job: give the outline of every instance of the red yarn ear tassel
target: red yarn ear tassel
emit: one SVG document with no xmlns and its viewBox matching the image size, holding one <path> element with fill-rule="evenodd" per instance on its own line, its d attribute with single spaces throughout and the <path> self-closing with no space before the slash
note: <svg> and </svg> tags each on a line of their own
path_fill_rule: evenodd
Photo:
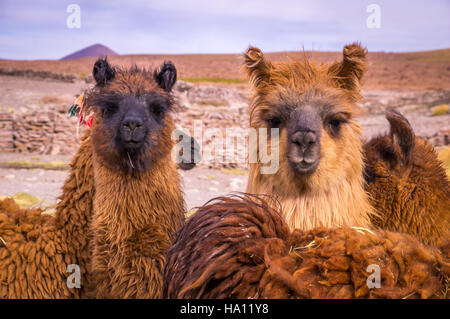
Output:
<svg viewBox="0 0 450 319">
<path fill-rule="evenodd" d="M 85 103 L 84 94 L 81 94 L 74 102 L 72 106 L 70 107 L 69 112 L 69 116 L 77 116 L 78 120 L 77 127 L 77 138 L 78 136 L 79 128 L 80 124 L 86 126 L 90 128 L 92 128 L 94 117 L 94 113 L 92 112 L 87 116 L 86 117 L 85 110 Z"/>
<path fill-rule="evenodd" d="M 92 115 L 90 115 L 86 121 L 86 126 L 89 126 L 87 127 L 92 128 L 94 117 L 93 113 Z"/>
</svg>

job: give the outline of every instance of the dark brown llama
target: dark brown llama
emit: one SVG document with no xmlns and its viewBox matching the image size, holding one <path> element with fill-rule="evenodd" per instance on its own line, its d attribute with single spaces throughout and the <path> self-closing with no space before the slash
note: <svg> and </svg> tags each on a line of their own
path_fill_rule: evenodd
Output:
<svg viewBox="0 0 450 319">
<path fill-rule="evenodd" d="M 277 207 L 266 198 L 246 195 L 238 197 L 222 197 L 206 204 L 190 217 L 179 231 L 177 239 L 168 253 L 164 273 L 164 297 L 169 298 L 336 298 L 448 298 L 450 286 L 450 257 L 447 251 L 423 245 L 415 238 L 407 234 L 380 230 L 374 231 L 357 227 L 320 228 L 304 231 L 298 229 L 291 231 Z"/>
<path fill-rule="evenodd" d="M 176 166 L 171 157 L 173 142 L 170 137 L 174 126 L 170 113 L 174 103 L 171 90 L 176 80 L 176 70 L 172 63 L 164 63 L 160 69 L 153 72 L 135 67 L 130 69 L 112 68 L 106 60 L 100 59 L 95 64 L 93 74 L 98 86 L 86 94 L 86 108 L 95 112 L 95 118 L 92 130 L 93 161 L 95 185 L 94 214 L 91 228 L 93 235 L 92 265 L 93 277 L 92 296 L 99 298 L 158 298 L 162 296 L 162 273 L 166 253 L 171 244 L 171 236 L 181 225 L 184 218 L 184 202 Z"/>
</svg>

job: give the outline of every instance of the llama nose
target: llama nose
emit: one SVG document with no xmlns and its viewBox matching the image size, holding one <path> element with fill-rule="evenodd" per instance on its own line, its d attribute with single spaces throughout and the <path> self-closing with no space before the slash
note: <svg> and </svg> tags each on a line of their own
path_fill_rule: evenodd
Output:
<svg viewBox="0 0 450 319">
<path fill-rule="evenodd" d="M 297 131 L 292 135 L 291 139 L 292 143 L 296 144 L 300 147 L 303 152 L 310 147 L 317 143 L 318 138 L 316 133 L 312 131 Z"/>
<path fill-rule="evenodd" d="M 124 120 L 122 124 L 124 128 L 125 128 L 131 132 L 141 127 L 143 124 L 142 120 L 138 118 L 128 118 Z"/>
</svg>

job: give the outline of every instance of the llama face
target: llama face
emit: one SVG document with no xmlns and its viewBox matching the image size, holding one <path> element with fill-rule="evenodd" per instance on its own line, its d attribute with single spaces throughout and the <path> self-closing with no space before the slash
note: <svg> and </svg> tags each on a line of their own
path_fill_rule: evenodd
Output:
<svg viewBox="0 0 450 319">
<path fill-rule="evenodd" d="M 270 128 L 279 128 L 283 151 L 282 155 L 289 164 L 294 173 L 303 176 L 308 176 L 314 173 L 318 168 L 322 158 L 326 160 L 328 156 L 327 152 L 336 147 L 332 144 L 339 144 L 347 135 L 352 133 L 352 129 L 346 128 L 351 118 L 351 113 L 340 102 L 339 96 L 334 97 L 327 91 L 314 90 L 299 92 L 294 89 L 277 89 L 267 95 L 266 99 L 267 107 L 253 119 L 261 125 L 266 125 Z"/>
<path fill-rule="evenodd" d="M 128 173 L 141 172 L 150 168 L 152 163 L 169 154 L 171 149 L 172 142 L 170 137 L 173 125 L 169 112 L 173 104 L 173 99 L 170 92 L 176 80 L 176 68 L 170 63 L 164 63 L 160 71 L 151 72 L 133 67 L 127 70 L 112 68 L 106 60 L 100 59 L 95 63 L 93 73 L 97 83 L 96 87 L 88 94 L 87 104 L 95 111 L 95 118 L 92 135 L 95 154 L 101 159 L 104 164 L 112 169 L 121 170 Z"/>
<path fill-rule="evenodd" d="M 352 120 L 353 112 L 352 103 L 359 99 L 359 82 L 365 63 L 365 51 L 358 44 L 344 48 L 344 60 L 330 65 L 316 65 L 304 58 L 286 63 L 272 63 L 264 59 L 262 52 L 255 48 L 250 48 L 245 55 L 247 71 L 254 91 L 250 107 L 250 126 L 257 127 L 279 128 L 279 140 L 280 168 L 273 180 L 289 186 L 274 185 L 274 189 L 287 188 L 291 189 L 325 187 L 345 180 L 361 171 L 361 152 L 360 127 Z"/>
</svg>

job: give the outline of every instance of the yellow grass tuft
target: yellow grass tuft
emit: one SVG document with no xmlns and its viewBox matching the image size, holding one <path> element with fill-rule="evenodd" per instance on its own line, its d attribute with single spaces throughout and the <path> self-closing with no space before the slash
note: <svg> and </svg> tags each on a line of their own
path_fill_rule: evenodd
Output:
<svg viewBox="0 0 450 319">
<path fill-rule="evenodd" d="M 432 116 L 439 116 L 449 114 L 449 106 L 446 104 L 443 104 L 436 106 L 432 108 Z"/>
<path fill-rule="evenodd" d="M 32 161 L 8 161 L 6 162 L 0 162 L 0 167 L 7 168 L 11 168 L 32 169 L 36 169 L 57 170 L 66 170 L 70 167 L 64 162 L 60 161 L 42 162 L 43 163 Z"/>
<path fill-rule="evenodd" d="M 28 193 L 21 192 L 14 195 L 12 197 L 14 200 L 19 206 L 19 207 L 23 209 L 26 208 L 36 205 L 40 202 L 38 198 Z"/>
<path fill-rule="evenodd" d="M 190 210 L 185 213 L 185 218 L 187 219 L 193 215 L 194 214 L 195 214 L 198 209 L 195 208 Z"/>
<path fill-rule="evenodd" d="M 242 175 L 246 176 L 248 175 L 248 171 L 247 170 L 237 169 L 222 169 L 221 172 L 225 174 L 234 175 Z"/>
</svg>

